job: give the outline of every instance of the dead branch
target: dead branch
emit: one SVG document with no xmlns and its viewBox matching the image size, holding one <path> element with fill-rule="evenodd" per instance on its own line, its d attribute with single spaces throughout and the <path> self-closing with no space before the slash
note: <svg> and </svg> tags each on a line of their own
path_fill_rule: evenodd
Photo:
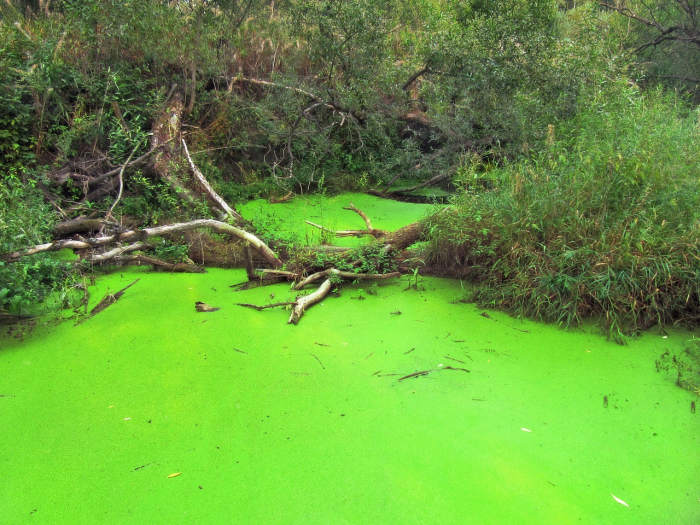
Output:
<svg viewBox="0 0 700 525">
<path fill-rule="evenodd" d="M 165 271 L 179 273 L 206 273 L 206 270 L 202 267 L 195 264 L 187 263 L 170 263 L 156 258 L 141 254 L 136 255 L 120 256 L 116 258 L 116 262 L 121 262 L 134 263 L 140 265 L 150 265 L 155 267 L 164 269 Z"/>
<path fill-rule="evenodd" d="M 332 275 L 342 279 L 351 280 L 382 280 L 400 276 L 400 272 L 394 272 L 383 274 L 375 274 L 357 273 L 346 271 L 341 271 L 334 268 L 330 268 L 313 274 L 304 279 L 293 286 L 293 289 L 298 290 L 302 289 L 305 286 L 321 279 Z"/>
<path fill-rule="evenodd" d="M 170 139 L 163 143 L 155 145 L 144 154 L 129 162 L 125 163 L 125 165 L 115 168 L 92 178 L 87 182 L 92 186 L 99 184 L 109 178 L 119 173 L 122 168 L 134 166 L 142 163 L 159 148 L 171 141 L 173 139 Z"/>
<path fill-rule="evenodd" d="M 139 241 L 126 246 L 120 246 L 108 251 L 102 252 L 104 253 L 94 255 L 85 259 L 87 262 L 96 263 L 102 263 L 108 260 L 119 256 L 128 252 L 142 249 L 149 246 L 148 244 Z"/>
<path fill-rule="evenodd" d="M 239 306 L 251 308 L 260 311 L 270 308 L 282 306 L 296 305 L 296 301 L 291 301 L 287 302 L 281 302 L 264 305 L 260 306 L 252 304 L 246 303 L 235 303 Z"/>
<path fill-rule="evenodd" d="M 105 221 L 107 221 L 111 218 L 113 219 L 112 213 L 114 209 L 120 200 L 122 196 L 123 190 L 123 175 L 126 167 L 142 142 L 139 140 L 134 147 L 128 157 L 126 161 L 122 166 L 118 174 L 119 190 L 118 194 L 115 200 L 105 215 Z M 103 225 L 100 230 L 101 232 L 105 226 Z"/>
<path fill-rule="evenodd" d="M 404 376 L 399 378 L 398 381 L 402 381 L 408 379 L 427 375 L 435 371 L 448 370 L 462 371 L 470 374 L 470 370 L 465 368 L 448 366 L 444 366 L 444 367 L 433 369 L 418 371 Z"/>
<path fill-rule="evenodd" d="M 653 12 L 649 6 L 646 6 L 650 16 L 647 18 L 632 10 L 623 3 L 620 5 L 614 5 L 608 2 L 600 1 L 599 5 L 616 12 L 643 25 L 656 29 L 658 33 L 655 38 L 639 46 L 634 51 L 638 53 L 649 47 L 654 47 L 664 42 L 671 41 L 677 41 L 690 43 L 700 46 L 700 32 L 697 25 L 696 8 L 685 2 L 676 1 L 678 11 L 684 15 L 685 19 L 680 25 L 665 26 L 660 23 L 655 17 Z"/>
<path fill-rule="evenodd" d="M 364 124 L 365 119 L 350 109 L 346 108 L 331 100 L 325 100 L 313 93 L 294 86 L 289 86 L 269 81 L 258 79 L 242 77 L 241 76 L 232 78 L 229 85 L 230 90 L 235 83 L 242 82 L 267 87 L 271 87 L 291 91 L 305 96 L 320 104 L 351 118 L 359 124 Z"/>
<path fill-rule="evenodd" d="M 326 279 L 319 287 L 318 289 L 310 294 L 297 299 L 287 324 L 297 324 L 305 311 L 306 310 L 323 299 L 331 290 L 331 279 Z"/>
<path fill-rule="evenodd" d="M 426 66 L 412 74 L 403 85 L 402 88 L 403 91 L 407 91 L 416 80 L 420 77 L 430 72 L 429 66 Z"/>
<path fill-rule="evenodd" d="M 416 222 L 403 227 L 386 235 L 382 240 L 388 250 L 401 251 L 418 241 L 422 234 L 425 226 L 420 222 Z"/>
<path fill-rule="evenodd" d="M 101 312 L 119 300 L 126 290 L 132 286 L 141 279 L 136 279 L 125 287 L 120 290 L 114 294 L 106 294 L 104 298 L 92 309 L 87 317 L 81 320 L 78 324 L 81 322 L 90 318 Z"/>
<path fill-rule="evenodd" d="M 364 221 L 366 225 L 366 229 L 369 231 L 374 230 L 374 229 L 368 216 L 361 210 L 354 206 L 354 204 L 350 202 L 349 206 L 343 207 L 343 209 L 352 211 L 358 214 Z"/>
<path fill-rule="evenodd" d="M 181 142 L 193 173 L 195 177 L 204 190 L 208 197 L 218 205 L 223 210 L 224 214 L 230 216 L 238 221 L 242 219 L 241 215 L 227 204 L 225 200 L 213 189 L 204 176 L 194 163 L 190 155 L 186 142 L 185 142 L 184 137 Z"/>
<path fill-rule="evenodd" d="M 411 192 L 428 186 L 433 185 L 445 179 L 449 178 L 450 174 L 448 173 L 441 173 L 437 175 L 428 180 L 408 188 L 402 189 L 401 192 Z"/>
<path fill-rule="evenodd" d="M 273 196 L 269 197 L 269 202 L 272 204 L 287 202 L 291 200 L 294 196 L 294 192 L 290 191 L 288 193 L 283 196 L 278 198 Z"/>
<path fill-rule="evenodd" d="M 305 223 L 306 223 L 325 232 L 335 235 L 337 237 L 361 237 L 367 235 L 373 235 L 373 232 L 365 230 L 332 230 L 311 221 L 305 219 Z"/>
<path fill-rule="evenodd" d="M 264 276 L 266 275 L 270 275 L 284 277 L 295 280 L 299 278 L 299 274 L 293 272 L 281 270 L 267 269 L 256 269 L 256 271 Z"/>
<path fill-rule="evenodd" d="M 254 234 L 223 222 L 211 219 L 200 219 L 184 223 L 178 223 L 148 228 L 130 230 L 105 236 L 91 238 L 83 241 L 64 239 L 38 245 L 23 250 L 1 255 L 0 259 L 7 261 L 15 261 L 22 257 L 48 251 L 56 251 L 64 248 L 79 249 L 93 248 L 127 240 L 142 240 L 149 237 L 158 236 L 201 228 L 208 228 L 219 233 L 229 234 L 243 241 L 248 242 L 273 268 L 279 268 L 283 264 L 268 246 Z"/>
<path fill-rule="evenodd" d="M 61 237 L 67 236 L 76 233 L 80 233 L 98 231 L 102 225 L 107 224 L 103 219 L 89 218 L 82 216 L 70 220 L 59 223 L 54 227 L 53 232 L 56 236 Z"/>
<path fill-rule="evenodd" d="M 365 222 L 367 229 L 365 230 L 332 230 L 308 220 L 305 220 L 306 223 L 321 230 L 332 234 L 338 237 L 347 237 L 351 236 L 356 237 L 361 237 L 367 235 L 372 236 L 376 238 L 380 238 L 386 235 L 386 231 L 373 228 L 370 220 L 366 214 L 361 210 L 357 208 L 350 202 L 349 206 L 342 208 L 348 210 L 353 211 L 359 215 Z"/>
</svg>

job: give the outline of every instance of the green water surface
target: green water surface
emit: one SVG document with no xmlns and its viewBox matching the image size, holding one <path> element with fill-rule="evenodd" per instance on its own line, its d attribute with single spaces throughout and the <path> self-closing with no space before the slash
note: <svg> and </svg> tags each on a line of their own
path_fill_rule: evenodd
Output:
<svg viewBox="0 0 700 525">
<path fill-rule="evenodd" d="M 651 331 L 623 347 L 605 340 L 597 329 L 569 331 L 507 316 L 458 301 L 465 295 L 459 281 L 423 277 L 420 290 L 407 289 L 406 278 L 371 286 L 350 285 L 310 310 L 296 327 L 285 324 L 289 314 L 281 308 L 259 312 L 234 305 L 238 302 L 262 304 L 295 298 L 287 284 L 237 292 L 228 286 L 246 279 L 244 271 L 211 269 L 205 274 L 165 274 L 134 268 L 100 277 L 91 289 L 91 304 L 140 277 L 116 304 L 76 327 L 72 321 L 38 328 L 28 337 L 0 336 L 0 524 L 34 523 L 472 524 L 692 524 L 700 522 L 700 426 L 689 406 L 696 396 L 675 386 L 673 376 L 657 372 L 654 362 L 664 351 L 681 352 L 694 334 Z M 424 213 L 424 208 L 397 208 L 375 219 L 375 227 L 393 229 Z M 352 212 L 333 215 L 328 206 L 312 199 L 304 212 L 322 209 L 334 228 L 363 227 Z M 195 312 L 195 300 L 221 308 L 212 314 Z M 288 222 L 298 221 L 300 208 L 289 207 Z M 427 374 L 400 379 L 421 370 Z"/>
</svg>

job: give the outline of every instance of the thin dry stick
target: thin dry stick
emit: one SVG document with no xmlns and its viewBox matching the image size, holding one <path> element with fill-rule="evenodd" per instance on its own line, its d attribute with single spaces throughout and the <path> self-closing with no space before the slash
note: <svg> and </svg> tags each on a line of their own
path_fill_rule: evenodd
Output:
<svg viewBox="0 0 700 525">
<path fill-rule="evenodd" d="M 134 147 L 131 152 L 126 161 L 122 166 L 120 170 L 118 175 L 119 185 L 119 191 L 116 199 L 106 214 L 104 220 L 107 221 L 111 218 L 114 219 L 112 213 L 117 204 L 120 200 L 122 196 L 123 192 L 123 175 L 126 167 L 142 142 L 139 140 Z M 104 223 L 100 229 L 100 234 L 104 229 Z"/>
<path fill-rule="evenodd" d="M 194 163 L 190 155 L 186 142 L 183 137 L 182 142 L 186 156 L 188 160 L 193 173 L 195 177 L 211 199 L 217 203 L 219 207 L 223 210 L 225 214 L 230 216 L 237 220 L 242 219 L 241 215 L 229 206 L 223 198 L 213 189 L 204 176 Z"/>
</svg>

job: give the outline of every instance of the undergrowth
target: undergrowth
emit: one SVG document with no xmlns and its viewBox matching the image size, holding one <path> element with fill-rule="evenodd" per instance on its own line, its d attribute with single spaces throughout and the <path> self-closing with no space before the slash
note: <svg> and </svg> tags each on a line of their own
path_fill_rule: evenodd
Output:
<svg viewBox="0 0 700 525">
<path fill-rule="evenodd" d="M 435 215 L 430 221 L 428 264 L 481 283 L 474 295 L 481 305 L 504 308 L 517 314 L 574 326 L 585 318 L 600 317 L 609 336 L 621 342 L 626 335 L 656 324 L 684 324 L 697 327 L 700 320 L 700 175 L 696 157 L 700 147 L 697 112 L 688 111 L 679 99 L 656 92 L 643 96 L 627 84 L 599 90 L 580 102 L 582 109 L 573 122 L 549 129 L 549 147 L 531 158 L 500 167 L 485 166 L 473 161 L 462 166 L 459 181 L 488 179 L 490 189 L 482 184 L 468 185 L 449 211 Z"/>
</svg>

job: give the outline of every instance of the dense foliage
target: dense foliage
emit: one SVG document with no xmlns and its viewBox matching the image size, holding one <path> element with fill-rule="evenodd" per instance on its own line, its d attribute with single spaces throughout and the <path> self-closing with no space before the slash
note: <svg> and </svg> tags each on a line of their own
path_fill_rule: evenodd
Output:
<svg viewBox="0 0 700 525">
<path fill-rule="evenodd" d="M 602 86 L 585 95 L 587 104 L 575 117 L 552 128 L 549 146 L 525 159 L 497 167 L 466 162 L 459 177 L 466 190 L 449 212 L 436 215 L 432 221 L 430 261 L 483 283 L 476 293 L 478 302 L 569 325 L 593 315 L 601 315 L 610 334 L 619 339 L 622 334 L 656 324 L 669 324 L 678 321 L 696 325 L 700 319 L 700 262 L 697 249 L 700 244 L 700 183 L 696 154 L 700 149 L 700 135 L 697 130 L 698 111 L 692 112 L 659 91 L 640 96 L 636 88 L 625 85 Z M 482 181 L 487 180 L 492 188 L 485 192 Z"/>
<path fill-rule="evenodd" d="M 383 188 L 436 180 L 457 194 L 451 208 L 431 219 L 427 260 L 436 269 L 471 277 L 481 283 L 475 298 L 483 303 L 566 324 L 599 314 L 614 337 L 654 323 L 686 322 L 697 326 L 700 282 L 698 254 L 698 127 L 696 70 L 700 61 L 695 2 L 520 0 L 180 0 L 53 0 L 0 2 L 0 254 L 50 238 L 52 223 L 79 215 L 103 217 L 114 201 L 118 187 L 92 184 L 99 176 L 148 151 L 156 127 L 175 101 L 181 101 L 177 121 L 199 167 L 220 194 L 230 202 L 295 193 Z M 186 197 L 187 166 L 174 143 L 166 177 L 148 161 L 126 168 L 123 193 L 112 216 L 125 225 L 148 225 L 210 213 L 201 200 Z M 0 310 L 19 311 L 68 281 L 69 264 L 44 256 L 0 266 Z"/>
</svg>

